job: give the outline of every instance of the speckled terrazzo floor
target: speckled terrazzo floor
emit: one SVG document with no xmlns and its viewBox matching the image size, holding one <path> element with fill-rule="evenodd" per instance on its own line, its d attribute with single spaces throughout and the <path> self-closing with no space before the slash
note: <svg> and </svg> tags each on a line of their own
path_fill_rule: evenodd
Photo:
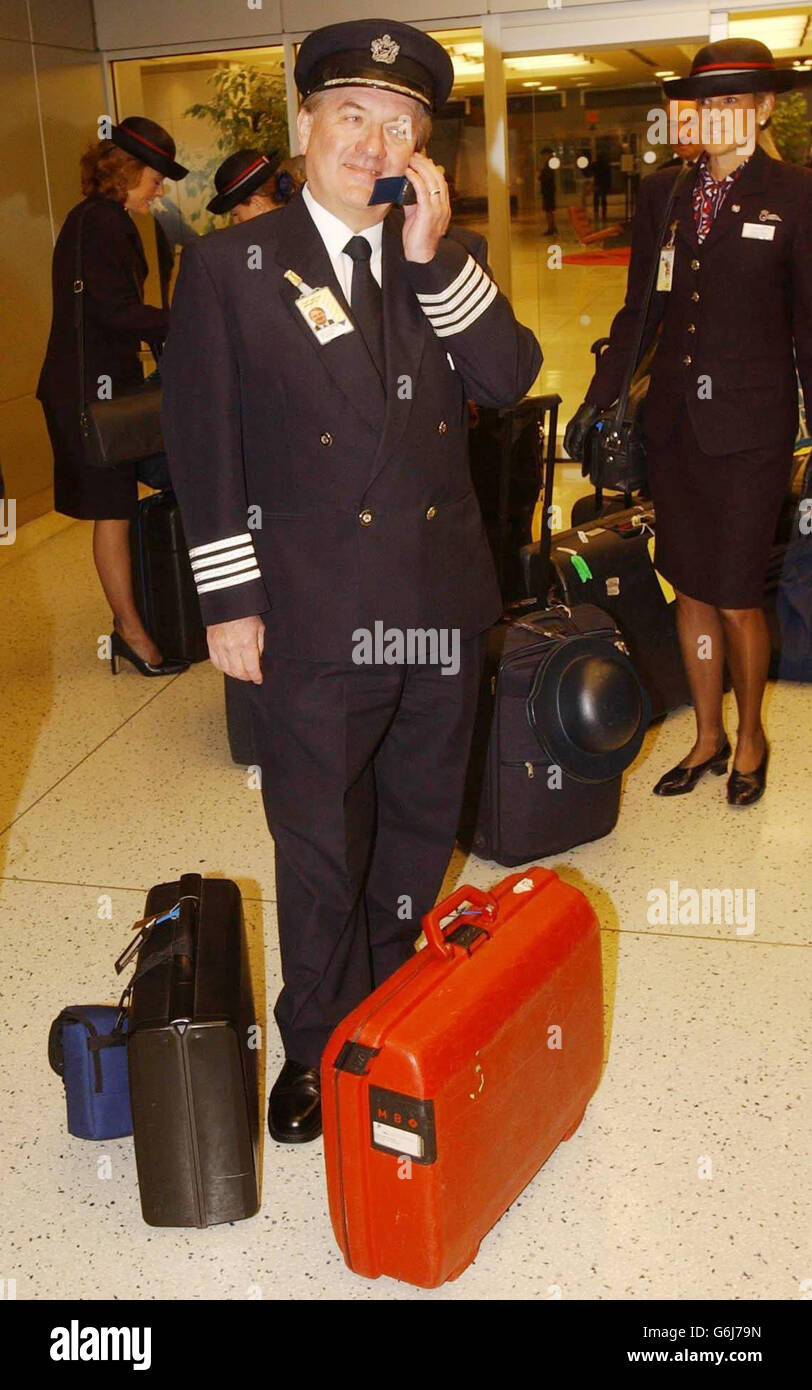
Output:
<svg viewBox="0 0 812 1390">
<path fill-rule="evenodd" d="M 66 1002 L 115 999 L 113 963 L 151 883 L 190 870 L 234 877 L 244 893 L 254 976 L 270 1007 L 279 984 L 272 857 L 259 795 L 227 757 L 220 676 L 207 664 L 169 682 L 146 682 L 128 668 L 114 681 L 94 653 L 108 618 L 90 561 L 88 526 L 43 518 L 0 553 L 0 610 L 3 614 L 0 727 L 0 1002 L 4 1023 L 0 1101 L 3 1170 L 0 1269 L 17 1283 L 17 1298 L 380 1299 L 796 1299 L 811 1270 L 804 1152 L 809 1128 L 809 885 L 810 692 L 794 686 L 772 686 L 767 710 L 773 755 L 769 793 L 758 808 L 736 814 L 723 805 L 724 782 L 706 780 L 690 798 L 673 802 L 652 799 L 650 785 L 690 742 L 691 712 L 680 711 L 651 732 L 625 784 L 621 819 L 613 835 L 550 862 L 591 897 L 603 925 L 607 1067 L 581 1129 L 550 1160 L 483 1244 L 476 1262 L 459 1281 L 429 1294 L 383 1279 L 370 1283 L 349 1273 L 335 1247 L 325 1207 L 321 1142 L 300 1149 L 264 1143 L 262 1209 L 254 1220 L 204 1231 L 152 1230 L 141 1221 L 131 1140 L 89 1145 L 66 1135 L 62 1087 L 47 1066 L 45 1043 L 50 1020 Z M 745 937 L 731 925 L 651 924 L 647 894 L 675 879 L 682 887 L 750 888 L 755 894 L 754 931 Z M 446 882 L 495 883 L 506 871 L 457 853 Z M 266 1066 L 272 1079 L 281 1056 L 271 1020 Z M 99 918 L 99 895 L 110 895 L 112 918 Z"/>
</svg>

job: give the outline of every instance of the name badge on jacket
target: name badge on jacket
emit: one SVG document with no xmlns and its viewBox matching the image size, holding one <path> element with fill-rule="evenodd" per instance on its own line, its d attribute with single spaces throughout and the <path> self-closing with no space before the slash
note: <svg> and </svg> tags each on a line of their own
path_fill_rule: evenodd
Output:
<svg viewBox="0 0 812 1390">
<path fill-rule="evenodd" d="M 296 299 L 296 306 L 319 342 L 323 344 L 338 336 L 355 331 L 354 327 L 329 287 L 318 287 Z"/>
<path fill-rule="evenodd" d="M 319 343 L 323 344 L 330 341 L 337 336 L 354 331 L 354 327 L 329 287 L 310 288 L 293 269 L 288 269 L 282 277 L 297 288 L 299 297 L 296 301 L 296 306 Z"/>
<path fill-rule="evenodd" d="M 747 238 L 767 240 L 773 240 L 775 233 L 775 226 L 769 224 L 745 222 L 742 226 L 741 236 Z"/>
</svg>

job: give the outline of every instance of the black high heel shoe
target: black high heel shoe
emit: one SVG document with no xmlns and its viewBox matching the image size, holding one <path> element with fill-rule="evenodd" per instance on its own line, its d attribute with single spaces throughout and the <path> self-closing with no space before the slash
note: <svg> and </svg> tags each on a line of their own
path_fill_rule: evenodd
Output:
<svg viewBox="0 0 812 1390">
<path fill-rule="evenodd" d="M 755 770 L 745 773 L 739 771 L 733 768 L 727 783 L 727 799 L 729 804 L 735 806 L 748 806 L 759 800 L 764 792 L 766 784 L 766 773 L 769 756 L 769 746 L 765 739 L 765 749 L 761 762 Z"/>
<path fill-rule="evenodd" d="M 689 767 L 677 765 L 665 773 L 653 788 L 653 793 L 664 796 L 684 794 L 692 791 L 700 777 L 708 770 L 718 777 L 726 773 L 728 761 L 731 755 L 731 746 L 726 735 L 724 741 L 716 754 L 699 764 Z"/>
<path fill-rule="evenodd" d="M 184 660 L 165 660 L 157 665 L 148 662 L 137 654 L 124 640 L 114 628 L 111 637 L 111 674 L 118 674 L 119 665 L 122 658 L 129 661 L 142 675 L 152 677 L 178 674 L 186 670 L 190 663 Z"/>
</svg>

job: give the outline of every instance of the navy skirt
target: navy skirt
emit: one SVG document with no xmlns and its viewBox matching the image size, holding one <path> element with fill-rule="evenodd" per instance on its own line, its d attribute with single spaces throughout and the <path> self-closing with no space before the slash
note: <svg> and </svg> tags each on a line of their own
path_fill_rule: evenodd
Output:
<svg viewBox="0 0 812 1390">
<path fill-rule="evenodd" d="M 790 438 L 781 445 L 721 455 L 710 455 L 701 451 L 684 405 L 673 433 L 664 445 L 645 440 L 650 491 L 656 514 L 656 567 L 680 593 L 715 607 L 737 609 L 762 607 L 765 579 L 780 511 L 791 479 L 794 441 Z"/>
</svg>

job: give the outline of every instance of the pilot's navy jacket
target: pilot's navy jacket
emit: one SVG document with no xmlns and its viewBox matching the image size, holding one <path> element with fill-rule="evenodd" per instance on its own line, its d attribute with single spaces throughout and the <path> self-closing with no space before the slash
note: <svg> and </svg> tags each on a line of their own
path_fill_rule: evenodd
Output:
<svg viewBox="0 0 812 1390">
<path fill-rule="evenodd" d="M 206 624 L 261 613 L 267 640 L 281 656 L 348 661 L 354 630 L 381 620 L 390 626 L 458 628 L 463 639 L 485 629 L 500 613 L 499 593 L 468 466 L 466 398 L 488 406 L 505 406 L 527 393 L 541 365 L 541 353 L 532 331 L 520 325 L 486 268 L 452 234 L 444 238 L 430 264 L 407 263 L 402 252 L 402 211 L 393 207 L 383 226 L 382 282 L 387 394 L 358 329 L 322 343 L 297 308 L 298 289 L 284 275 L 291 270 L 312 289 L 327 285 L 349 314 L 324 244 L 301 196 L 282 209 L 203 239 L 184 248 L 163 362 L 165 434 L 171 469 Z"/>
</svg>

